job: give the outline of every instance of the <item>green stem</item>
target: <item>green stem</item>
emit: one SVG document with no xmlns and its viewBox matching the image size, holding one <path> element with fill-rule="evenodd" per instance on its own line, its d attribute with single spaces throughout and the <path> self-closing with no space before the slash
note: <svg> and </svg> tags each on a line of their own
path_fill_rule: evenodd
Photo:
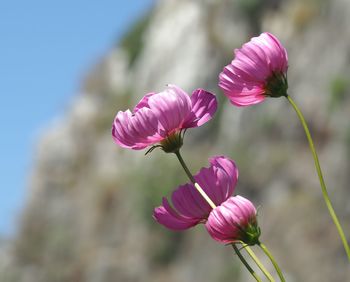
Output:
<svg viewBox="0 0 350 282">
<path fill-rule="evenodd" d="M 257 275 L 257 273 L 253 270 L 245 259 L 242 255 L 239 250 L 235 244 L 232 244 L 232 246 L 235 251 L 237 255 L 240 259 L 243 264 L 244 264 L 247 269 L 255 279 L 256 281 L 261 282 L 262 282 L 261 278 Z"/>
<path fill-rule="evenodd" d="M 259 246 L 263 251 L 269 258 L 274 266 L 276 270 L 281 282 L 285 282 L 285 280 L 281 270 L 274 258 L 267 248 L 263 243 L 259 242 L 258 244 Z"/>
<path fill-rule="evenodd" d="M 261 262 L 257 256 L 255 254 L 251 248 L 246 244 L 242 242 L 242 245 L 243 247 L 247 252 L 259 268 L 264 274 L 270 282 L 275 282 L 274 278 L 272 276 L 269 272 Z"/>
<path fill-rule="evenodd" d="M 174 152 L 183 168 L 191 182 L 194 183 L 195 183 L 195 180 L 187 166 L 182 157 L 179 150 Z"/>
<path fill-rule="evenodd" d="M 307 139 L 313 156 L 316 169 L 319 179 L 322 191 L 323 197 L 328 209 L 332 219 L 337 229 L 345 250 L 349 261 L 350 261 L 350 249 L 346 237 L 339 221 L 331 203 L 327 190 L 323 177 L 317 154 L 315 148 L 311 135 L 305 120 L 301 112 L 295 103 L 288 94 L 286 97 L 294 109 L 297 114 L 306 134 Z"/>
<path fill-rule="evenodd" d="M 201 195 L 207 202 L 211 207 L 213 209 L 217 208 L 216 207 L 216 205 L 214 203 L 205 192 L 199 185 L 195 180 L 193 176 L 189 170 L 181 155 L 179 150 L 174 152 L 186 173 L 189 178 L 194 185 L 197 190 Z"/>
</svg>

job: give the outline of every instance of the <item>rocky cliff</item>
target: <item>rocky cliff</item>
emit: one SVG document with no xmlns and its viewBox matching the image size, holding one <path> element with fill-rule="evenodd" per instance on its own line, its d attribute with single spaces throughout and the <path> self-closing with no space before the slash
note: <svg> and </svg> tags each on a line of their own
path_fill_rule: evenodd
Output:
<svg viewBox="0 0 350 282">
<path fill-rule="evenodd" d="M 23 213 L 20 229 L 12 244 L 1 255 L 0 280 L 6 282 L 107 282 L 111 281 L 130 282 L 144 281 L 161 282 L 202 281 L 252 281 L 230 248 L 220 245 L 209 238 L 202 225 L 184 233 L 170 232 L 154 222 L 151 215 L 154 207 L 160 204 L 162 195 L 168 195 L 173 188 L 187 180 L 175 157 L 156 150 L 150 155 L 118 148 L 112 141 L 110 131 L 112 121 L 117 111 L 131 107 L 148 91 L 161 91 L 167 83 L 176 84 L 189 92 L 198 87 L 205 88 L 217 94 L 221 105 L 215 119 L 203 127 L 187 132 L 183 153 L 193 172 L 206 165 L 208 157 L 217 154 L 225 154 L 236 160 L 241 173 L 236 192 L 251 198 L 256 205 L 260 205 L 259 218 L 263 241 L 269 246 L 286 274 L 288 281 L 349 281 L 350 270 L 339 238 L 324 204 L 306 139 L 294 112 L 284 99 L 270 99 L 261 105 L 243 109 L 234 107 L 228 103 L 217 86 L 217 78 L 220 71 L 232 58 L 232 50 L 262 31 L 270 31 L 279 37 L 288 50 L 290 93 L 303 110 L 314 136 L 330 194 L 346 233 L 350 234 L 349 172 L 350 166 L 350 84 L 349 80 L 350 68 L 350 2 L 343 0 L 330 1 L 326 0 L 289 1 L 267 0 L 205 1 L 169 0 L 157 2 L 153 10 L 143 17 L 87 76 L 82 83 L 81 94 L 74 98 L 66 115 L 54 123 L 41 139 L 37 147 L 36 162 L 30 185 L 30 197 Z"/>
</svg>

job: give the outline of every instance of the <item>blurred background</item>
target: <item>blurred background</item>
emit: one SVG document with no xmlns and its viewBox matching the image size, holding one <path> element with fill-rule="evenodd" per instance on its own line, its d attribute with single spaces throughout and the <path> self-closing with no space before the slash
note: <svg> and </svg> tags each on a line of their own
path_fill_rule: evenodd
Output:
<svg viewBox="0 0 350 282">
<path fill-rule="evenodd" d="M 144 151 L 131 151 L 117 147 L 112 141 L 110 129 L 116 111 L 131 108 L 146 92 L 163 90 L 167 83 L 177 84 L 189 93 L 200 86 L 217 94 L 221 106 L 213 121 L 186 134 L 183 154 L 193 172 L 207 165 L 209 156 L 224 154 L 234 159 L 241 171 L 236 193 L 250 198 L 259 207 L 259 221 L 262 231 L 261 239 L 272 251 L 289 281 L 350 281 L 350 269 L 340 240 L 323 201 L 312 159 L 305 136 L 294 112 L 285 99 L 270 99 L 259 105 L 246 108 L 236 108 L 229 104 L 217 87 L 218 73 L 233 59 L 233 49 L 266 30 L 275 34 L 287 49 L 289 56 L 289 92 L 305 114 L 314 137 L 330 195 L 346 234 L 350 234 L 349 172 L 350 168 L 350 2 L 346 0 L 184 0 L 115 2 L 60 1 L 56 3 L 37 0 L 19 4 L 14 1 L 0 4 L 1 63 L 0 67 L 2 107 L 0 114 L 2 137 L 0 141 L 1 158 L 0 221 L 0 282 L 119 282 L 253 281 L 230 248 L 214 242 L 201 225 L 185 232 L 170 232 L 152 220 L 152 209 L 178 185 L 188 181 L 174 156 L 157 151 L 144 157 Z M 256 250 L 271 271 L 272 267 L 262 254 Z"/>
</svg>

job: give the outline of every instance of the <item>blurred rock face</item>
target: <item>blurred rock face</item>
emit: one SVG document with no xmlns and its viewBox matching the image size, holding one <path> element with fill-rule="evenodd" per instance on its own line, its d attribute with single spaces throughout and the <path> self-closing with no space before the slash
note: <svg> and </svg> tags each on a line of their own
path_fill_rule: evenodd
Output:
<svg viewBox="0 0 350 282">
<path fill-rule="evenodd" d="M 153 207 L 160 204 L 162 195 L 168 195 L 173 188 L 187 181 L 174 156 L 156 151 L 146 156 L 141 152 L 122 149 L 113 144 L 110 134 L 111 123 L 117 111 L 131 107 L 148 91 L 161 91 L 167 83 L 177 84 L 190 93 L 194 88 L 201 87 L 217 93 L 221 107 L 214 120 L 202 127 L 188 132 L 183 150 L 184 155 L 193 172 L 206 165 L 208 157 L 215 154 L 224 154 L 236 160 L 241 173 L 236 192 L 252 199 L 256 205 L 260 205 L 259 218 L 263 240 L 276 256 L 289 281 L 348 281 L 350 271 L 339 238 L 324 205 L 308 145 L 295 114 L 284 99 L 270 99 L 261 105 L 243 109 L 231 106 L 217 87 L 217 77 L 222 68 L 234 57 L 231 51 L 262 31 L 270 31 L 280 38 L 289 53 L 289 94 L 293 96 L 304 112 L 314 136 L 328 187 L 346 234 L 350 234 L 350 211 L 348 183 L 350 163 L 349 89 L 350 59 L 350 31 L 349 26 L 350 2 L 344 0 L 334 1 L 321 0 L 297 1 L 200 1 L 173 0 L 159 2 L 89 74 L 82 87 L 82 94 L 75 98 L 67 114 L 53 125 L 38 144 L 36 164 L 30 185 L 30 198 L 24 211 L 19 233 L 5 255 L 1 254 L 0 281 L 42 282 L 177 281 L 250 281 L 250 278 L 230 249 L 211 240 L 202 226 L 183 233 L 173 233 L 156 224 L 151 217 Z"/>
</svg>

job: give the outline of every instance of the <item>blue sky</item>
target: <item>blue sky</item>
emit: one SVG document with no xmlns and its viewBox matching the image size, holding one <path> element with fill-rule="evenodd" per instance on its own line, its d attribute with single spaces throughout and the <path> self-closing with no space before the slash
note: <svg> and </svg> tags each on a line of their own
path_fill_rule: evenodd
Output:
<svg viewBox="0 0 350 282">
<path fill-rule="evenodd" d="M 56 116 L 63 112 L 71 97 L 78 92 L 81 79 L 90 67 L 97 62 L 98 58 L 105 53 L 136 19 L 152 6 L 153 0 L 122 1 L 110 0 L 99 1 L 75 0 L 48 1 L 44 0 L 20 1 L 13 0 L 0 2 L 0 93 L 1 97 L 0 120 L 1 137 L 0 146 L 0 235 L 8 236 L 14 233 L 16 221 L 26 197 L 27 183 L 33 162 L 35 142 L 39 132 Z"/>
</svg>

